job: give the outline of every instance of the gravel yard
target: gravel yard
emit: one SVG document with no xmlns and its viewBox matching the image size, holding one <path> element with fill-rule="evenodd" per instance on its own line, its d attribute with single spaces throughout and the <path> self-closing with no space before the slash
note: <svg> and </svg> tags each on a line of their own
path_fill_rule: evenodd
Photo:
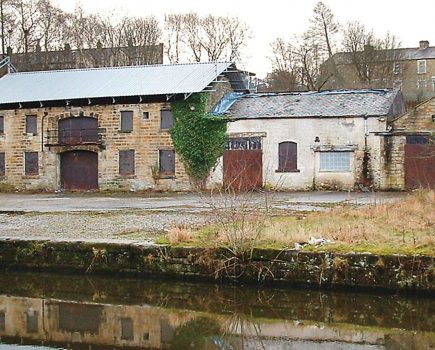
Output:
<svg viewBox="0 0 435 350">
<path fill-rule="evenodd" d="M 0 237 L 26 237 L 72 239 L 123 239 L 126 235 L 130 237 L 136 233 L 145 238 L 148 232 L 150 241 L 154 239 L 157 234 L 164 232 L 175 226 L 199 226 L 207 223 L 211 220 L 207 214 L 189 213 L 141 211 L 133 211 L 117 211 L 100 213 L 96 212 L 52 213 L 20 213 L 0 214 Z"/>
</svg>

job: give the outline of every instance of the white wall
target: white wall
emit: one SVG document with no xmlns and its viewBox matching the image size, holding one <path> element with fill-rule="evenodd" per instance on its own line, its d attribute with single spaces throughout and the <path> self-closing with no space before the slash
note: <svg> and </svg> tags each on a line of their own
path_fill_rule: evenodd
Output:
<svg viewBox="0 0 435 350">
<path fill-rule="evenodd" d="M 263 179 L 265 185 L 275 187 L 279 189 L 311 189 L 315 180 L 316 187 L 323 188 L 352 189 L 356 181 L 360 180 L 362 172 L 362 161 L 365 143 L 365 132 L 364 117 L 356 118 L 314 118 L 282 119 L 247 119 L 229 123 L 228 134 L 237 133 L 267 133 L 263 140 Z M 315 145 L 325 146 L 330 145 L 357 145 L 356 149 L 351 155 L 351 172 L 319 172 L 320 158 L 319 152 L 315 152 L 310 148 Z M 372 132 L 385 131 L 386 124 L 385 119 L 371 117 L 367 119 L 368 133 L 367 142 L 371 155 L 370 163 L 375 186 L 379 186 L 380 168 L 380 137 L 373 134 Z M 298 144 L 298 172 L 290 173 L 278 173 L 278 144 L 285 141 L 292 141 Z M 211 177 L 211 184 L 222 184 L 222 160 Z M 315 143 L 316 136 L 320 138 L 320 142 Z"/>
</svg>

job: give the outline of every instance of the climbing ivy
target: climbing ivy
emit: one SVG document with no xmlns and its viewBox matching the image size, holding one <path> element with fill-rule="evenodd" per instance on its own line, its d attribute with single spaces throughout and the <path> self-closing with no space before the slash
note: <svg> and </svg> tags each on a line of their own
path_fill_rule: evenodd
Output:
<svg viewBox="0 0 435 350">
<path fill-rule="evenodd" d="M 211 170 L 216 164 L 225 149 L 227 124 L 225 119 L 220 117 L 214 117 L 207 112 L 207 103 L 210 95 L 203 93 L 191 95 L 187 100 L 171 102 L 171 108 L 175 121 L 171 134 L 175 149 L 180 156 L 185 167 L 186 171 L 194 185 L 201 188 L 204 187 L 206 180 Z"/>
</svg>

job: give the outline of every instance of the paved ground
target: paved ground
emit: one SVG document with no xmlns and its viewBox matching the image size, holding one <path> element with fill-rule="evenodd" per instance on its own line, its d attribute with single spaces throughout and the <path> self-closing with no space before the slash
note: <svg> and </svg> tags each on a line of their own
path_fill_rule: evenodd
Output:
<svg viewBox="0 0 435 350">
<path fill-rule="evenodd" d="M 0 194 L 0 237 L 76 239 L 132 239 L 136 237 L 154 239 L 157 233 L 165 232 L 175 226 L 200 226 L 213 221 L 213 212 L 219 209 L 248 203 L 256 207 L 263 207 L 266 199 L 271 209 L 283 212 L 298 210 L 310 211 L 315 210 L 326 210 L 332 206 L 349 204 L 360 205 L 393 201 L 403 197 L 404 193 L 374 193 L 320 192 L 294 192 L 269 194 L 259 193 L 233 197 L 190 194 L 175 194 L 154 196 L 124 195 L 108 196 L 84 194 L 67 195 L 63 194 Z"/>
</svg>

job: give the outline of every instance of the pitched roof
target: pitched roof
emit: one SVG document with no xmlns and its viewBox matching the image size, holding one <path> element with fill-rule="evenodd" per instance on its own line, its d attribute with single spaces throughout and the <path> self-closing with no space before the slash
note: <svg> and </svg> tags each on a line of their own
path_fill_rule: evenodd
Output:
<svg viewBox="0 0 435 350">
<path fill-rule="evenodd" d="M 0 104 L 53 101 L 94 98 L 164 95 L 183 94 L 201 92 L 221 74 L 227 70 L 233 64 L 228 62 L 209 62 L 202 63 L 167 65 L 154 65 L 107 68 L 79 69 L 50 71 L 19 73 L 11 73 L 0 79 Z"/>
<path fill-rule="evenodd" d="M 435 59 L 435 47 L 432 46 L 425 49 L 415 48 L 402 48 L 383 50 L 377 50 L 373 51 L 373 59 L 377 61 L 384 62 L 393 61 L 410 60 L 431 59 Z M 339 65 L 352 64 L 353 62 L 353 53 L 349 52 L 339 52 L 333 55 L 335 63 Z M 360 54 L 364 54 L 364 51 L 359 51 Z"/>
<path fill-rule="evenodd" d="M 270 94 L 253 94 L 240 96 L 225 112 L 235 119 L 278 118 L 321 117 L 377 116 L 385 116 L 390 115 L 395 98 L 399 95 L 399 90 L 377 89 L 370 89 L 366 90 L 342 90 L 315 92 Z"/>
</svg>

